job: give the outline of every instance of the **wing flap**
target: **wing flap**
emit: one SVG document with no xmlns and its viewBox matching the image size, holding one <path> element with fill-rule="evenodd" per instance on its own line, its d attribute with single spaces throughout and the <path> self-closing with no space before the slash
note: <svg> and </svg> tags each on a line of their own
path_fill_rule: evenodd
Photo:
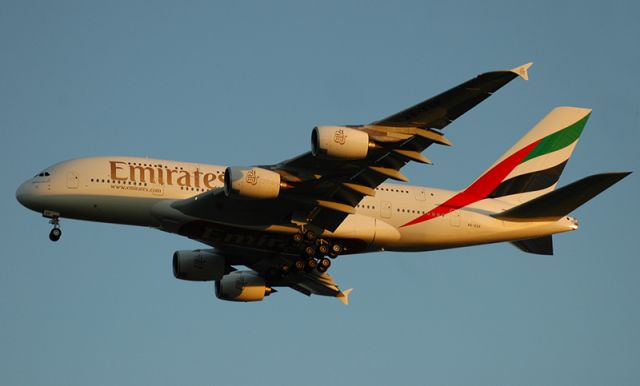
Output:
<svg viewBox="0 0 640 386">
<path fill-rule="evenodd" d="M 354 207 L 350 205 L 348 205 L 338 202 L 332 201 L 318 200 L 317 203 L 319 206 L 339 212 L 347 214 L 355 214 L 356 212 Z"/>
<path fill-rule="evenodd" d="M 431 129 L 426 129 L 418 127 L 398 127 L 388 126 L 368 125 L 363 127 L 364 130 L 373 129 L 378 135 L 383 134 L 382 138 L 395 138 L 399 140 L 405 139 L 405 140 L 417 135 L 430 141 L 437 144 L 449 146 L 452 146 L 451 142 L 441 133 Z M 380 140 L 383 142 L 393 142 L 388 140 Z M 376 135 L 371 138 L 376 140 Z"/>
<path fill-rule="evenodd" d="M 358 184 L 344 182 L 342 185 L 350 189 L 351 190 L 366 196 L 375 196 L 375 189 L 371 188 L 371 187 Z"/>
<path fill-rule="evenodd" d="M 394 149 L 393 151 L 397 154 L 407 158 L 409 160 L 411 160 L 419 163 L 428 164 L 432 164 L 432 161 L 425 157 L 422 153 L 415 151 L 410 150 Z"/>
<path fill-rule="evenodd" d="M 407 177 L 402 174 L 398 169 L 378 166 L 369 166 L 369 169 L 384 176 L 398 181 L 407 182 L 409 181 Z"/>
</svg>

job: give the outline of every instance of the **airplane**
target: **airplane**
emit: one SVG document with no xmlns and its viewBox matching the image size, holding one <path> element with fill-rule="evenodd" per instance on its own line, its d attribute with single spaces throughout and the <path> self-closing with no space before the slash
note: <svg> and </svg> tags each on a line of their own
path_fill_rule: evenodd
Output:
<svg viewBox="0 0 640 386">
<path fill-rule="evenodd" d="M 46 168 L 19 186 L 15 196 L 22 205 L 47 217 L 53 227 L 48 237 L 55 242 L 61 237 L 60 218 L 65 218 L 150 227 L 194 239 L 212 248 L 175 251 L 172 261 L 174 277 L 184 280 L 214 282 L 216 296 L 224 301 L 259 302 L 282 286 L 310 295 L 334 296 L 347 305 L 350 289 L 342 291 L 327 271 L 337 256 L 383 251 L 428 251 L 508 241 L 526 253 L 553 255 L 552 234 L 578 230 L 578 221 L 569 213 L 625 177 L 631 172 L 595 174 L 556 190 L 557 183 L 592 111 L 576 107 L 556 107 L 465 189 L 457 191 L 385 182 L 389 180 L 409 182 L 399 170 L 410 161 L 432 164 L 422 153 L 432 145 L 452 145 L 442 132 L 444 128 L 518 76 L 527 81 L 530 62 L 514 69 L 487 72 L 405 110 L 366 125 L 318 126 L 311 131 L 311 151 L 277 164 L 252 166 L 222 166 L 124 156 L 90 157 L 61 162 Z"/>
</svg>

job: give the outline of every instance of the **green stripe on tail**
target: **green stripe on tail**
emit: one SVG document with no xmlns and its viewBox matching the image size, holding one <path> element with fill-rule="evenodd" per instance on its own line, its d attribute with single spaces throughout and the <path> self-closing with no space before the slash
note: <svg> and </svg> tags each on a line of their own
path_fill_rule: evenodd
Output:
<svg viewBox="0 0 640 386">
<path fill-rule="evenodd" d="M 575 142 L 581 134 L 591 113 L 588 113 L 585 117 L 573 124 L 565 128 L 542 139 L 538 145 L 523 159 L 522 163 L 537 157 L 559 150 L 568 146 Z"/>
</svg>

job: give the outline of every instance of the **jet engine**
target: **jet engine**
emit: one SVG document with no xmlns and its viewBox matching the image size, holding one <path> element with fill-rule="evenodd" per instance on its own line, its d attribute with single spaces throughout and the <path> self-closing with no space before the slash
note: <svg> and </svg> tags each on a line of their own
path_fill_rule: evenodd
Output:
<svg viewBox="0 0 640 386">
<path fill-rule="evenodd" d="M 266 286 L 264 278 L 253 271 L 234 271 L 215 282 L 215 291 L 217 298 L 230 301 L 246 302 L 261 301 L 276 290 Z"/>
<path fill-rule="evenodd" d="M 311 139 L 312 154 L 317 157 L 335 159 L 354 160 L 358 160 L 366 158 L 370 145 L 369 136 L 366 132 L 348 127 L 336 126 L 318 126 L 313 129 Z"/>
<path fill-rule="evenodd" d="M 224 276 L 226 264 L 224 257 L 208 251 L 200 250 L 187 251 L 183 250 L 174 252 L 173 257 L 173 272 L 175 277 L 179 279 L 193 281 L 207 281 L 220 280 Z"/>
<path fill-rule="evenodd" d="M 270 170 L 256 167 L 251 168 L 243 167 L 227 167 L 224 176 L 224 190 L 227 197 L 255 199 L 274 199 L 278 197 L 281 186 L 281 179 L 279 174 Z"/>
</svg>

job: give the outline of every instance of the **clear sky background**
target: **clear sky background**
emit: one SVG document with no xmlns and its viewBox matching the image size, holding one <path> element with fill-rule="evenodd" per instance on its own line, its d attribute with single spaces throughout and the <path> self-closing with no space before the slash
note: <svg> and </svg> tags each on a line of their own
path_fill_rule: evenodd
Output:
<svg viewBox="0 0 640 386">
<path fill-rule="evenodd" d="M 2 167 L 0 236 L 3 252 L 0 267 L 0 385 L 390 385 L 640 385 L 640 257 L 638 251 L 639 221 L 640 31 L 638 1 L 543 1 L 219 2 L 211 1 L 0 1 L 0 158 Z M 507 244 L 425 253 L 382 253 L 338 258 L 330 272 L 343 288 L 355 287 L 348 308 L 333 298 L 307 297 L 286 288 L 260 303 L 238 304 L 216 300 L 211 283 L 181 282 L 171 275 L 171 252 L 201 247 L 193 241 L 150 229 L 65 220 L 61 242 L 50 243 L 46 219 L 20 206 L 15 199 L 16 186 L 45 167 L 64 159 L 97 155 L 135 155 L 218 164 L 260 164 L 276 162 L 308 150 L 310 131 L 315 125 L 367 123 L 403 109 L 485 71 L 510 68 L 534 60 L 529 83 L 518 79 L 445 129 L 455 147 L 428 149 L 435 166 L 408 166 L 406 173 L 414 184 L 458 189 L 469 183 L 553 107 L 567 104 L 595 109 L 561 181 L 562 185 L 596 172 L 633 170 L 637 172 L 574 213 L 581 221 L 580 231 L 555 237 L 555 257 L 528 255 Z"/>
</svg>

